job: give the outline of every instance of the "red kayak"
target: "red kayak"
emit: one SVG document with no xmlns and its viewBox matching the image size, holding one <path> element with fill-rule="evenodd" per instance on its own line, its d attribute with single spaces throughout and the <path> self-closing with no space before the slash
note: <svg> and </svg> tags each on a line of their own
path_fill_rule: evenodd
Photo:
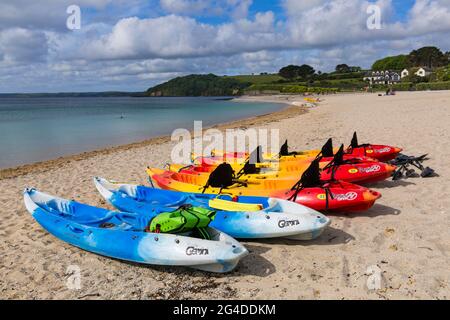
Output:
<svg viewBox="0 0 450 320">
<path fill-rule="evenodd" d="M 290 200 L 302 204 L 319 211 L 351 212 L 367 210 L 372 207 L 377 199 L 381 198 L 381 194 L 377 192 L 358 185 L 346 182 L 334 180 L 335 176 L 331 174 L 332 180 L 326 181 L 322 180 L 319 167 L 319 157 L 312 162 L 310 166 L 303 174 L 300 180 L 288 191 L 278 191 L 271 193 L 271 196 Z M 342 161 L 342 156 L 343 148 L 341 147 L 334 159 L 330 164 L 336 161 Z"/>
<path fill-rule="evenodd" d="M 358 158 L 358 161 L 363 162 L 377 161 L 386 162 L 395 159 L 403 149 L 394 146 L 371 144 L 359 144 L 358 141 L 357 134 L 355 131 L 350 146 L 345 151 L 344 156 L 344 160 L 349 161 Z M 299 152 L 289 152 L 287 141 L 282 146 L 279 153 L 276 158 L 289 161 L 303 158 L 306 157 L 316 157 L 318 153 L 322 155 L 321 162 L 327 162 L 332 160 L 334 153 L 332 140 L 331 137 L 319 152 L 314 150 Z M 239 159 L 247 158 L 249 154 L 245 152 L 228 152 L 220 155 L 213 154 L 209 157 L 199 157 L 193 160 L 194 163 L 202 165 L 217 165 L 224 162 L 230 162 L 239 161 Z M 260 154 L 262 160 L 264 155 Z"/>
<path fill-rule="evenodd" d="M 293 201 L 316 210 L 335 212 L 349 212 L 366 210 L 373 206 L 377 199 L 381 197 L 380 193 L 358 185 L 340 181 L 321 181 L 320 176 L 319 162 L 317 158 L 304 173 L 298 182 L 288 187 L 281 187 L 280 180 L 263 179 L 256 183 L 247 182 L 237 179 L 230 165 L 225 163 L 221 164 L 210 175 L 181 173 L 147 168 L 147 172 L 151 176 L 151 181 L 163 189 L 196 193 L 217 194 L 228 194 L 234 197 L 245 196 L 256 196 L 273 197 Z"/>
<path fill-rule="evenodd" d="M 363 144 L 359 144 L 356 132 L 355 132 L 352 139 L 351 144 L 344 153 L 356 157 L 368 157 L 376 159 L 382 162 L 386 162 L 395 159 L 399 154 L 402 150 L 401 148 L 390 146 L 385 145 Z"/>
<path fill-rule="evenodd" d="M 287 199 L 319 211 L 340 212 L 349 212 L 364 211 L 370 209 L 374 204 L 377 199 L 381 198 L 381 194 L 375 191 L 353 184 L 339 181 L 326 183 L 318 187 L 312 187 L 304 188 L 296 194 L 296 190 L 282 191 L 273 192 L 270 196 L 283 199 Z"/>
<path fill-rule="evenodd" d="M 391 177 L 396 168 L 395 166 L 373 160 L 367 160 L 353 157 L 349 160 L 345 157 L 343 144 L 333 158 L 327 157 L 327 161 L 325 166 L 322 156 L 316 157 L 317 161 L 322 164 L 320 174 L 320 179 L 323 181 L 337 180 L 346 182 L 362 184 L 379 182 Z M 278 172 L 275 168 L 266 170 L 255 167 L 249 169 L 249 159 L 245 164 L 235 165 L 232 167 L 241 174 L 237 175 L 244 180 L 277 179 L 283 179 L 285 182 L 284 186 L 290 182 L 295 183 L 300 175 L 309 167 L 311 162 L 305 160 L 301 161 L 286 161 L 282 162 L 282 170 Z M 173 165 L 168 168 L 170 170 L 186 174 L 206 174 L 212 172 L 217 168 L 217 164 L 213 164 L 202 162 L 202 164 L 184 167 Z"/>
<path fill-rule="evenodd" d="M 321 169 L 320 177 L 322 181 L 336 180 L 353 183 L 362 184 L 374 183 L 385 180 L 391 177 L 396 168 L 395 166 L 380 162 L 361 162 L 363 163 L 346 164 L 338 165 L 334 167 L 325 167 L 322 171 Z M 297 165 L 292 169 L 286 166 L 285 170 L 285 174 L 275 171 L 265 171 L 265 173 L 244 173 L 244 179 L 267 179 L 280 178 L 287 179 L 292 178 L 293 182 L 297 181 L 298 177 L 306 168 L 298 169 L 302 166 Z M 208 174 L 218 167 L 215 165 L 193 165 L 185 167 L 173 165 L 168 168 L 172 171 L 187 174 Z"/>
</svg>

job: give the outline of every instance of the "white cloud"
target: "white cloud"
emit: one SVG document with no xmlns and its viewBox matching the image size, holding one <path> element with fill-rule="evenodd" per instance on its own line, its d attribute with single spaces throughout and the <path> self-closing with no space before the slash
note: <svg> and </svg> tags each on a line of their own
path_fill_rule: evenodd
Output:
<svg viewBox="0 0 450 320">
<path fill-rule="evenodd" d="M 231 14 L 234 19 L 243 19 L 247 18 L 249 13 L 249 9 L 253 2 L 252 0 L 227 0 L 227 3 L 232 6 L 232 14 Z"/>
<path fill-rule="evenodd" d="M 409 16 L 409 22 L 406 27 L 406 33 L 413 34 L 423 34 L 431 32 L 435 32 L 450 31 L 450 0 L 416 0 L 415 4 L 411 10 Z"/>
<path fill-rule="evenodd" d="M 209 72 L 224 74 L 274 72 L 284 65 L 310 63 L 316 70 L 329 71 L 337 64 L 344 63 L 369 67 L 373 61 L 386 55 L 404 53 L 424 45 L 436 45 L 445 50 L 450 50 L 450 0 L 417 0 L 413 8 L 401 22 L 395 20 L 393 0 L 380 0 L 376 2 L 382 10 L 382 30 L 368 30 L 366 24 L 367 17 L 366 8 L 375 1 L 363 0 L 279 0 L 286 11 L 283 19 L 269 11 L 249 14 L 252 0 L 155 0 L 168 15 L 160 16 L 154 10 L 143 16 L 145 10 L 135 10 L 139 17 L 129 17 L 131 10 L 118 10 L 129 3 L 125 0 L 77 0 L 82 7 L 97 8 L 101 14 L 88 16 L 84 21 L 81 30 L 69 33 L 65 28 L 66 6 L 74 1 L 62 1 L 44 0 L 37 2 L 17 0 L 0 2 L 0 91 L 14 91 L 24 87 L 38 91 L 61 90 L 66 87 L 71 90 L 102 89 L 142 90 L 155 83 L 178 75 Z M 225 16 L 220 24 L 201 23 L 199 17 Z M 129 0 L 138 7 L 147 8 L 148 2 L 141 0 Z"/>
<path fill-rule="evenodd" d="M 0 56 L 2 57 L 1 61 L 5 63 L 31 62 L 44 60 L 46 58 L 48 49 L 47 43 L 47 39 L 44 33 L 39 31 L 32 31 L 21 28 L 14 28 L 0 31 Z"/>
<path fill-rule="evenodd" d="M 23 0 L 2 0 L 0 3 L 0 29 L 17 27 L 35 29 L 47 29 L 62 30 L 66 28 L 66 20 L 68 16 L 66 12 L 67 6 L 75 4 L 81 7 L 82 11 L 90 8 L 99 9 L 104 9 L 108 5 L 113 3 L 117 5 L 124 2 L 126 0 L 75 0 L 41 0 L 37 1 Z"/>
<path fill-rule="evenodd" d="M 187 16 L 199 15 L 210 16 L 226 15 L 230 16 L 234 19 L 242 19 L 248 17 L 248 12 L 253 0 L 160 0 L 161 7 L 166 13 Z"/>
<path fill-rule="evenodd" d="M 200 13 L 209 7 L 209 1 L 205 0 L 161 0 L 160 3 L 162 9 L 169 13 L 185 15 L 197 14 Z"/>
<path fill-rule="evenodd" d="M 216 26 L 200 23 L 192 18 L 173 15 L 147 19 L 131 18 L 123 19 L 116 24 L 110 33 L 94 40 L 81 38 L 80 49 L 78 53 L 80 58 L 107 60 L 108 59 L 139 59 L 193 57 L 215 55 L 229 55 L 244 52 L 251 52 L 274 47 L 276 43 L 276 34 L 274 30 L 274 15 L 270 12 L 256 14 L 253 20 L 240 19 L 234 22 Z"/>
<path fill-rule="evenodd" d="M 293 15 L 297 15 L 303 11 L 322 5 L 328 1 L 324 0 L 308 0 L 304 1 L 300 0 L 282 0 L 282 3 L 284 7 L 288 14 Z"/>
</svg>

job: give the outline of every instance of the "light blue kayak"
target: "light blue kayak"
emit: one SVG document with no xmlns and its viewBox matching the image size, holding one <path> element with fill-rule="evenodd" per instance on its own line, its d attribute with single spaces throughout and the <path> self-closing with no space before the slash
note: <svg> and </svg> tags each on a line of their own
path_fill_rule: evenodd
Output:
<svg viewBox="0 0 450 320">
<path fill-rule="evenodd" d="M 102 255 L 123 260 L 146 264 L 173 266 L 186 266 L 210 272 L 228 272 L 234 269 L 241 258 L 247 255 L 248 251 L 238 242 L 224 233 L 212 228 L 206 228 L 212 240 L 206 240 L 193 237 L 188 234 L 180 235 L 143 232 L 155 213 L 167 211 L 162 208 L 155 208 L 155 212 L 149 213 L 130 213 L 111 211 L 52 196 L 33 189 L 25 189 L 24 194 L 24 200 L 26 208 L 43 228 L 59 239 L 85 250 Z"/>
<path fill-rule="evenodd" d="M 215 219 L 209 225 L 234 237 L 246 239 L 263 238 L 274 238 L 281 237 L 296 240 L 309 240 L 317 238 L 330 223 L 330 219 L 318 212 L 305 206 L 289 201 L 273 198 L 240 196 L 237 202 L 245 204 L 260 204 L 262 209 L 257 211 L 223 211 L 210 207 L 210 200 L 217 198 L 217 195 L 195 194 L 158 189 L 142 186 L 112 182 L 105 179 L 96 177 L 93 182 L 100 193 L 110 204 L 123 211 L 145 214 L 155 214 L 161 207 L 165 208 L 170 207 L 174 209 L 186 204 L 205 208 L 216 211 Z M 232 200 L 230 196 L 221 194 L 221 199 Z"/>
</svg>

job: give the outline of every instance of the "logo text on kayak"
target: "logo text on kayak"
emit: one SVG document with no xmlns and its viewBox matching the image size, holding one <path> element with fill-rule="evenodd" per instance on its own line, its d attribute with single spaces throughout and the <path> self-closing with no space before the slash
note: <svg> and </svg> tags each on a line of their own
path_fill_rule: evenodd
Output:
<svg viewBox="0 0 450 320">
<path fill-rule="evenodd" d="M 195 255 L 207 255 L 209 254 L 209 250 L 205 248 L 197 248 L 192 246 L 188 246 L 186 250 L 186 255 L 190 256 Z"/>
<path fill-rule="evenodd" d="M 348 192 L 344 194 L 332 194 L 332 199 L 336 200 L 337 201 L 351 201 L 356 199 L 357 197 L 357 193 L 355 192 Z M 324 193 L 322 194 L 318 194 L 317 197 L 320 200 L 325 200 L 327 199 L 327 195 Z M 331 196 L 330 197 L 331 199 Z"/>
<path fill-rule="evenodd" d="M 284 228 L 292 226 L 298 225 L 300 224 L 299 220 L 279 220 L 278 225 L 280 228 Z"/>
<path fill-rule="evenodd" d="M 369 167 L 363 167 L 359 168 L 359 172 L 364 173 L 368 173 L 379 172 L 381 169 L 380 165 L 373 165 Z"/>
<path fill-rule="evenodd" d="M 375 149 L 375 152 L 378 153 L 386 153 L 391 151 L 391 148 L 389 147 L 385 147 L 380 149 Z"/>
</svg>

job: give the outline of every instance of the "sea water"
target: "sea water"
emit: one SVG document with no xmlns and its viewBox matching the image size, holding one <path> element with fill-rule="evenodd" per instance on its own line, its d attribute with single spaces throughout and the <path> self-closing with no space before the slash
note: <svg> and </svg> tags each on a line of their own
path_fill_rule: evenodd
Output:
<svg viewBox="0 0 450 320">
<path fill-rule="evenodd" d="M 183 98 L 101 97 L 0 97 L 0 168 L 10 167 L 98 149 L 106 147 L 136 142 L 158 136 L 171 134 L 174 129 L 180 128 L 193 129 L 193 121 L 202 120 L 203 127 L 271 112 L 281 109 L 283 105 L 271 103 L 239 102 L 215 98 Z"/>
</svg>

